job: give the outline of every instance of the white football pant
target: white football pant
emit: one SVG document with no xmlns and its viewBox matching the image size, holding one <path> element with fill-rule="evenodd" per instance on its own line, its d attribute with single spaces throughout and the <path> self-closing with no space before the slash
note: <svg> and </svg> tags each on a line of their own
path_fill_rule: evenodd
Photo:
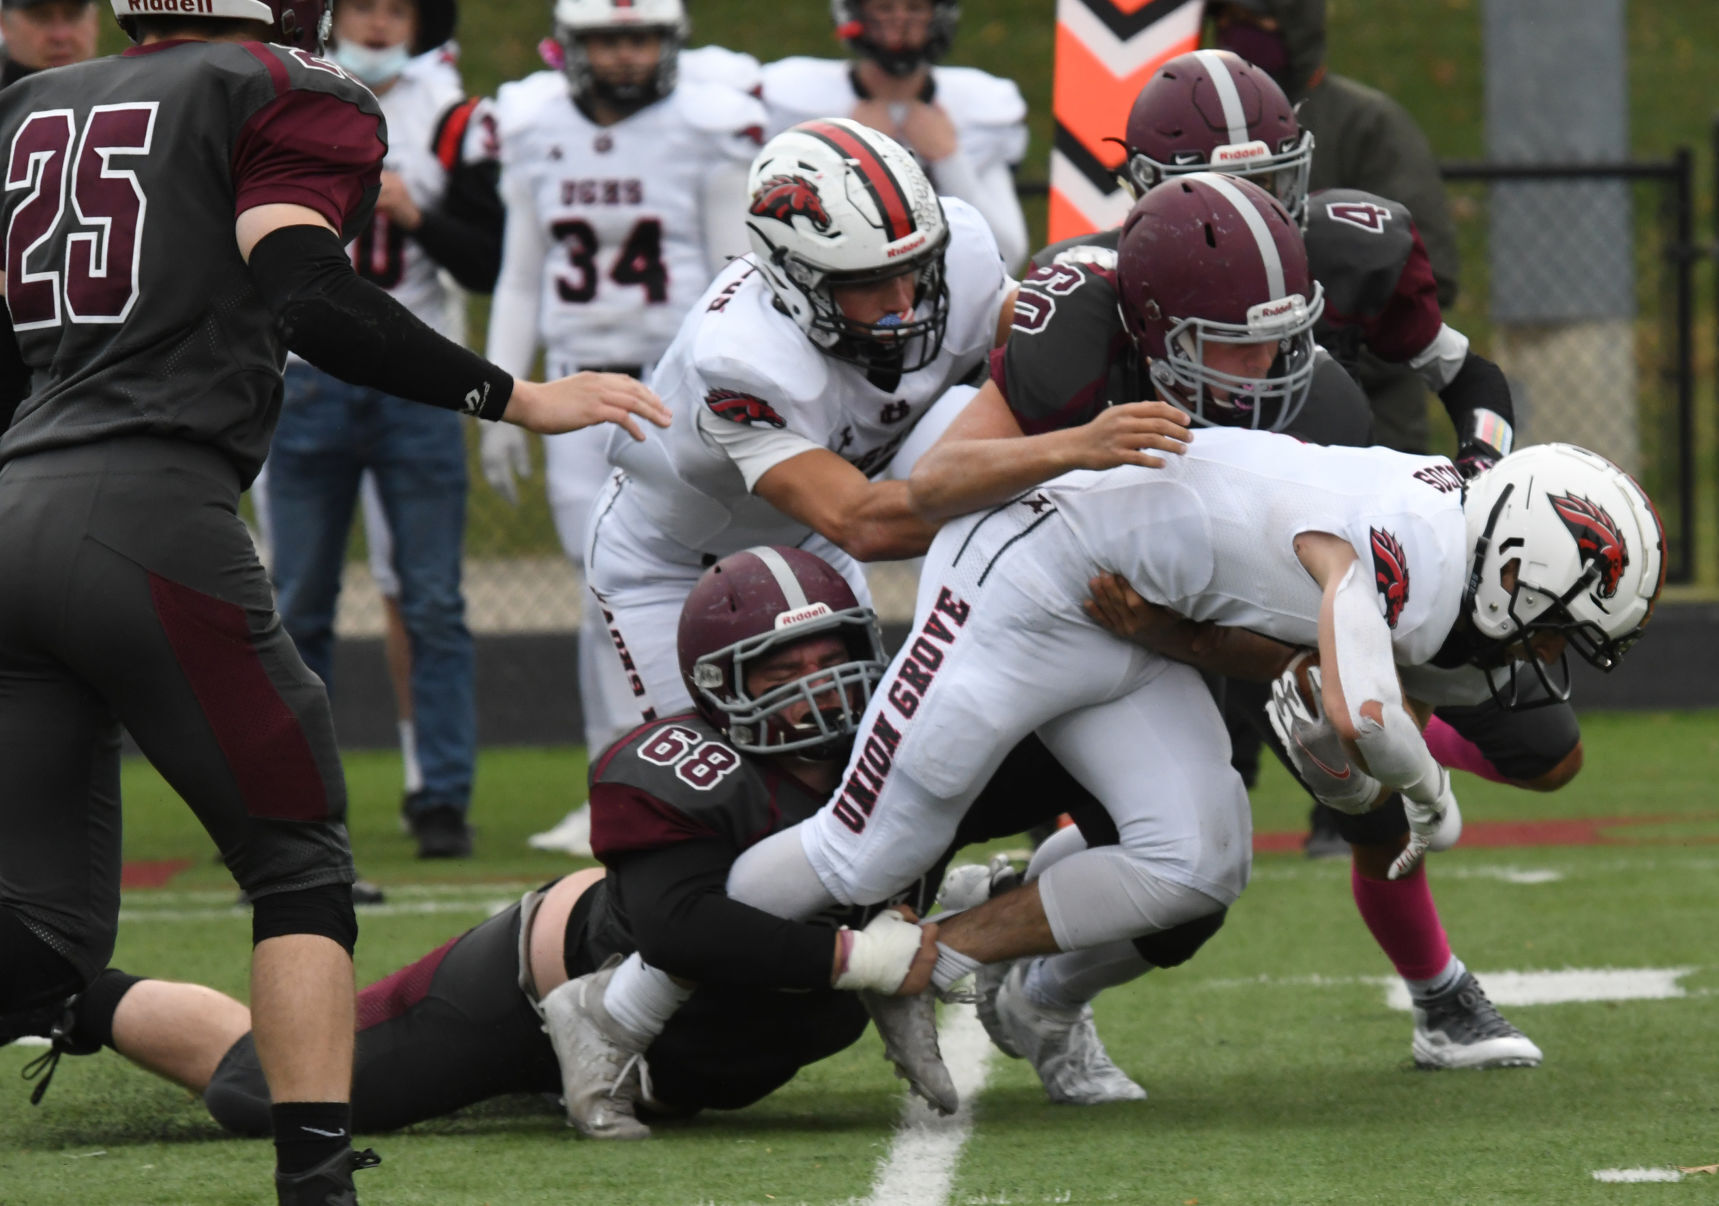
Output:
<svg viewBox="0 0 1719 1206">
<path fill-rule="evenodd" d="M 1171 927 L 1233 903 L 1247 882 L 1251 861 L 1251 822 L 1244 785 L 1230 766 L 1230 747 L 1222 719 L 1197 671 L 1104 633 L 1080 608 L 1093 567 L 1055 511 L 1030 499 L 953 522 L 937 536 L 920 579 L 914 633 L 891 665 L 866 713 L 842 782 L 832 801 L 799 828 L 805 855 L 827 891 L 841 903 L 868 904 L 891 899 L 930 868 L 952 840 L 964 813 L 1011 747 L 1035 731 L 1069 772 L 1099 799 L 1117 825 L 1121 845 L 1074 852 L 1048 868 L 1038 882 L 1050 927 L 1061 949 L 1085 948 Z"/>
</svg>

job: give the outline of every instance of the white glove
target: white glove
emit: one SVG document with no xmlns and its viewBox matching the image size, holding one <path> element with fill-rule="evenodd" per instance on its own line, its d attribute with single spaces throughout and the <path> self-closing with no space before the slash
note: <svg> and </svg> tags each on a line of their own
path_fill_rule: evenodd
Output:
<svg viewBox="0 0 1719 1206">
<path fill-rule="evenodd" d="M 480 458 L 485 479 L 498 494 L 511 504 L 517 505 L 519 500 L 516 478 L 530 477 L 531 467 L 527 434 L 524 429 L 505 421 L 483 424 L 480 439 Z"/>
<path fill-rule="evenodd" d="M 1271 697 L 1265 706 L 1268 718 L 1298 772 L 1320 802 L 1349 815 L 1367 812 L 1377 804 L 1384 790 L 1380 781 L 1353 765 L 1323 707 L 1320 668 L 1314 665 L 1306 671 L 1314 702 L 1310 709 L 1297 686 L 1297 670 L 1309 655 L 1303 653 L 1294 658 L 1281 676 L 1273 683 Z"/>
<path fill-rule="evenodd" d="M 1428 851 L 1445 851 L 1455 845 L 1460 836 L 1462 825 L 1460 809 L 1452 790 L 1448 771 L 1440 765 L 1433 783 L 1403 791 L 1405 812 L 1410 826 L 1409 843 L 1393 862 L 1388 873 L 1388 878 L 1394 880 L 1412 872 Z"/>
<path fill-rule="evenodd" d="M 887 909 L 880 913 L 860 932 L 844 928 L 839 932 L 840 940 L 848 944 L 846 957 L 833 987 L 846 990 L 868 990 L 886 995 L 893 994 L 905 980 L 921 948 L 923 933 L 919 925 L 909 921 L 896 909 Z"/>
</svg>

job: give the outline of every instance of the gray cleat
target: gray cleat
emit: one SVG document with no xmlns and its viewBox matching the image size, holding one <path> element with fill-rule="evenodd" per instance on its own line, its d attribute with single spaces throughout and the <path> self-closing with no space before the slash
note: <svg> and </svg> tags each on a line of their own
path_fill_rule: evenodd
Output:
<svg viewBox="0 0 1719 1206">
<path fill-rule="evenodd" d="M 583 1134 L 596 1139 L 642 1139 L 650 1137 L 650 1128 L 637 1119 L 635 1110 L 643 1092 L 643 1046 L 614 1020 L 604 1006 L 603 995 L 622 959 L 614 955 L 598 971 L 570 980 L 548 993 L 541 1001 L 544 1024 L 560 1065 L 568 1123 Z"/>
<path fill-rule="evenodd" d="M 1073 1010 L 1037 1005 L 1026 996 L 1022 986 L 1032 960 L 1015 961 L 994 999 L 998 1020 L 1013 1048 L 1032 1063 L 1052 1102 L 1087 1105 L 1146 1099 L 1146 1092 L 1112 1061 L 1097 1034 L 1090 1003 Z"/>
<path fill-rule="evenodd" d="M 941 1057 L 937 1036 L 934 989 L 909 997 L 889 996 L 867 991 L 858 994 L 871 1017 L 884 1043 L 886 1057 L 895 1065 L 897 1075 L 907 1080 L 912 1090 L 942 1114 L 953 1115 L 959 1107 L 959 1097 L 950 1074 Z"/>
<path fill-rule="evenodd" d="M 1412 1003 L 1415 1026 L 1411 1047 L 1417 1067 L 1430 1070 L 1467 1068 L 1534 1067 L 1543 1062 L 1540 1048 L 1500 1015 L 1471 972 L 1465 972 L 1452 987 L 1435 997 Z"/>
</svg>

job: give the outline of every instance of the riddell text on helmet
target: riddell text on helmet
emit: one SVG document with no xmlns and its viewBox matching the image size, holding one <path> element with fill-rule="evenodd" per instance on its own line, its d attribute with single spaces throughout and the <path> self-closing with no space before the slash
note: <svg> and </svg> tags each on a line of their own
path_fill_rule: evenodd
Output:
<svg viewBox="0 0 1719 1206">
<path fill-rule="evenodd" d="M 128 0 L 128 10 L 134 14 L 157 13 L 184 14 L 213 14 L 214 10 L 213 0 Z"/>
</svg>

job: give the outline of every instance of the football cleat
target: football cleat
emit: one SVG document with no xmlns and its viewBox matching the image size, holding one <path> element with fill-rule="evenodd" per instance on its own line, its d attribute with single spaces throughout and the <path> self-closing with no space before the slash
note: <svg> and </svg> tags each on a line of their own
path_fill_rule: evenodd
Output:
<svg viewBox="0 0 1719 1206">
<path fill-rule="evenodd" d="M 867 991 L 858 994 L 871 1017 L 884 1044 L 886 1057 L 894 1064 L 898 1076 L 908 1081 L 911 1090 L 942 1114 L 953 1115 L 959 1107 L 959 1097 L 951 1076 L 941 1057 L 936 1027 L 935 990 L 928 989 L 914 996 L 889 996 Z"/>
<path fill-rule="evenodd" d="M 644 1092 L 643 1047 L 607 1012 L 602 998 L 622 958 L 613 955 L 598 971 L 570 980 L 548 993 L 541 1001 L 544 1029 L 549 1036 L 560 1066 L 568 1123 L 588 1137 L 600 1139 L 644 1139 L 650 1137 L 650 1128 L 636 1118 L 636 1106 Z"/>
<path fill-rule="evenodd" d="M 275 1178 L 279 1206 L 357 1206 L 357 1198 L 352 1175 L 354 1171 L 376 1167 L 382 1160 L 371 1148 L 360 1151 L 347 1147 L 309 1170 L 289 1176 L 277 1172 Z"/>
<path fill-rule="evenodd" d="M 529 847 L 545 851 L 555 851 L 581 858 L 594 857 L 590 841 L 591 825 L 590 805 L 585 803 L 572 810 L 563 819 L 550 829 L 530 836 L 527 840 Z"/>
<path fill-rule="evenodd" d="M 1428 1000 L 1412 1002 L 1415 1024 L 1412 1046 L 1416 1066 L 1428 1070 L 1465 1068 L 1536 1067 L 1542 1062 L 1543 1054 L 1536 1044 L 1501 1016 L 1471 972 L 1465 971 L 1452 987 Z"/>
<path fill-rule="evenodd" d="M 1032 1063 L 1052 1102 L 1087 1105 L 1146 1099 L 1147 1093 L 1112 1061 L 1097 1034 L 1090 1003 L 1075 1009 L 1040 1006 L 1029 999 L 1024 990 L 1024 979 L 1034 960 L 1022 959 L 1011 967 L 995 997 L 997 1018 L 1010 1046 L 998 1045 L 1008 1052 L 1011 1046 Z"/>
</svg>

